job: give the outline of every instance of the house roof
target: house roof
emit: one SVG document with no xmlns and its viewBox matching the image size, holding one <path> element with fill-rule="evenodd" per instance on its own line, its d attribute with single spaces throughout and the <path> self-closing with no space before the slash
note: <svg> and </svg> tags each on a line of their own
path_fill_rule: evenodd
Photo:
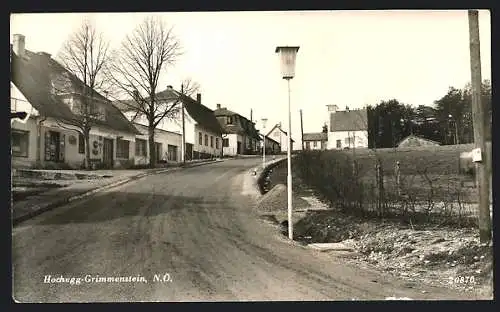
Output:
<svg viewBox="0 0 500 312">
<path fill-rule="evenodd" d="M 328 139 L 327 133 L 321 132 L 319 133 L 304 133 L 303 136 L 303 141 L 327 141 Z"/>
<path fill-rule="evenodd" d="M 147 134 L 149 130 L 148 131 L 148 127 L 142 124 L 135 122 L 133 122 L 134 126 L 143 134 Z M 173 134 L 177 135 L 182 136 L 182 134 L 178 132 L 170 131 L 158 128 L 156 128 L 155 131 L 167 133 Z"/>
<path fill-rule="evenodd" d="M 338 111 L 330 114 L 330 132 L 345 131 L 358 131 L 367 130 L 368 126 L 367 119 L 367 109 L 358 109 L 360 110 Z"/>
<path fill-rule="evenodd" d="M 224 107 L 225 108 L 219 108 L 214 111 L 214 115 L 217 117 L 228 116 L 238 116 L 238 122 L 229 125 L 222 122 L 219 122 L 222 128 L 224 133 L 237 134 L 245 134 L 250 136 L 256 139 L 261 140 L 258 129 L 257 131 L 253 122 L 249 120 L 245 117 Z"/>
<path fill-rule="evenodd" d="M 41 55 L 25 49 L 26 58 L 21 58 L 14 53 L 11 46 L 11 78 L 13 83 L 23 94 L 33 107 L 39 111 L 42 115 L 59 119 L 67 122 L 78 118 L 71 110 L 68 105 L 63 102 L 60 97 L 54 94 L 52 88 L 62 92 L 73 93 L 78 89 L 89 88 L 83 82 L 74 75 L 68 71 L 59 63 L 47 55 Z M 118 108 L 117 108 L 103 96 L 94 90 L 92 90 L 94 96 L 101 101 L 106 113 L 106 121 L 95 120 L 95 124 L 112 129 L 136 134 L 140 133 L 126 118 Z"/>
<path fill-rule="evenodd" d="M 266 139 L 275 143 L 279 145 L 280 145 L 280 143 L 273 139 L 267 136 L 266 135 Z M 263 135 L 261 134 L 258 135 L 262 138 L 263 138 Z"/>
<path fill-rule="evenodd" d="M 287 132 L 283 130 L 282 129 L 280 125 L 281 124 L 277 124 L 266 134 L 266 138 L 267 137 L 277 128 L 283 133 L 287 136 L 288 136 Z M 295 142 L 292 137 L 291 140 L 293 142 Z"/>
<path fill-rule="evenodd" d="M 175 101 L 181 99 L 187 112 L 198 124 L 200 126 L 217 134 L 222 134 L 222 130 L 219 123 L 214 114 L 213 110 L 212 110 L 190 97 L 182 94 L 172 88 L 168 88 L 160 92 L 156 93 L 156 99 L 162 101 Z M 128 111 L 132 110 L 130 106 L 121 104 L 120 108 L 121 107 Z M 128 103 L 132 103 L 129 99 Z"/>
<path fill-rule="evenodd" d="M 432 140 L 419 136 L 412 134 L 404 138 L 397 144 L 398 146 L 404 142 L 409 140 L 410 139 L 414 138 L 420 140 L 421 140 L 438 145 L 439 145 L 442 143 Z"/>
</svg>

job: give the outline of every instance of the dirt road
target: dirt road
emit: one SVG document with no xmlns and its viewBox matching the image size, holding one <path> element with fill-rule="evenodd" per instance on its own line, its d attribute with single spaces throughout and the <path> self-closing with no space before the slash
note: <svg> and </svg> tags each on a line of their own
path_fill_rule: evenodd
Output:
<svg viewBox="0 0 500 312">
<path fill-rule="evenodd" d="M 389 297 L 408 297 L 414 299 L 466 299 L 463 294 L 440 288 L 421 288 L 379 273 L 342 263 L 342 259 L 299 246 L 295 246 L 279 235 L 275 228 L 258 220 L 252 208 L 249 169 L 261 162 L 258 158 L 232 160 L 144 178 L 121 187 L 46 213 L 18 225 L 13 231 L 13 297 L 20 302 L 114 302 L 147 301 L 334 300 L 377 300 Z"/>
</svg>

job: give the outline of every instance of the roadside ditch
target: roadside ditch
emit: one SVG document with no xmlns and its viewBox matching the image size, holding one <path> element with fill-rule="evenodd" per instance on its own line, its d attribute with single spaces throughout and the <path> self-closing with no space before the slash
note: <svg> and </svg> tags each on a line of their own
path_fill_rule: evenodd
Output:
<svg viewBox="0 0 500 312">
<path fill-rule="evenodd" d="M 320 249 L 362 267 L 370 267 L 407 280 L 409 284 L 422 283 L 435 286 L 442 286 L 465 292 L 475 292 L 480 298 L 493 299 L 493 247 L 479 244 L 478 230 L 474 228 L 456 228 L 424 224 L 414 225 L 405 224 L 399 221 L 367 218 L 346 214 L 334 208 L 316 192 L 303 183 L 298 176 L 292 174 L 294 235 L 294 240 L 301 244 L 313 246 L 329 243 L 337 243 L 334 249 Z M 258 180 L 261 195 L 257 203 L 257 211 L 263 220 L 277 226 L 283 235 L 288 236 L 287 207 L 287 160 L 277 163 L 262 172 Z"/>
</svg>

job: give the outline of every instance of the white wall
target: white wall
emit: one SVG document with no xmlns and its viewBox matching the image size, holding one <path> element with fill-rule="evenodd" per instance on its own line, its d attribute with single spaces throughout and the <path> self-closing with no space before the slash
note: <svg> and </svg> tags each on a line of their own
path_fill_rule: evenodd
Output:
<svg viewBox="0 0 500 312">
<path fill-rule="evenodd" d="M 269 135 L 270 138 L 280 143 L 281 152 L 287 152 L 288 148 L 288 141 L 287 139 L 288 135 L 284 135 L 286 134 L 278 128 L 275 128 Z"/>
<path fill-rule="evenodd" d="M 239 151 L 237 151 L 237 142 L 243 142 L 243 138 L 241 135 L 237 134 L 228 134 L 223 136 L 223 138 L 227 138 L 229 141 L 229 145 L 228 147 L 224 147 L 223 152 L 224 155 L 228 156 L 232 156 L 237 155 Z"/>
<path fill-rule="evenodd" d="M 309 149 L 312 150 L 321 150 L 321 141 L 304 141 L 304 148 L 307 149 L 307 145 L 309 142 Z M 314 142 L 316 142 L 316 146 L 314 146 Z M 326 144 L 326 143 L 327 142 L 323 143 Z"/>
<path fill-rule="evenodd" d="M 327 149 L 337 149 L 337 140 L 341 140 L 341 149 L 345 148 L 350 146 L 345 140 L 349 137 L 355 137 L 355 144 L 353 147 L 352 142 L 350 147 L 361 148 L 368 148 L 368 131 L 364 130 L 365 131 L 346 131 L 328 132 L 328 138 Z"/>
<path fill-rule="evenodd" d="M 222 150 L 222 137 L 197 125 L 195 127 L 195 135 L 196 139 L 193 147 L 193 151 L 196 151 L 202 153 L 206 153 L 214 155 L 220 158 Z M 202 135 L 202 145 L 199 144 L 199 135 L 200 131 Z M 208 135 L 208 146 L 205 145 L 205 135 Z M 216 138 L 219 138 L 219 149 L 216 148 Z M 213 137 L 213 147 L 210 146 L 210 137 Z"/>
</svg>

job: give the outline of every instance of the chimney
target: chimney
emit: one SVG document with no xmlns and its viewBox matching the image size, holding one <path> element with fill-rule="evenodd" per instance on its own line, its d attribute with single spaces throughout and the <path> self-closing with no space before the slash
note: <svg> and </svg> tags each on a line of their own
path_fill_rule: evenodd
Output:
<svg viewBox="0 0 500 312">
<path fill-rule="evenodd" d="M 253 121 L 253 111 L 251 108 L 250 117 L 250 121 L 254 122 Z"/>
<path fill-rule="evenodd" d="M 199 93 L 197 93 L 197 102 L 201 104 L 201 94 Z"/>
<path fill-rule="evenodd" d="M 348 112 L 349 112 L 349 107 L 347 105 L 345 111 Z"/>
<path fill-rule="evenodd" d="M 338 109 L 338 106 L 336 105 L 327 105 L 328 111 L 329 112 L 335 113 Z"/>
<path fill-rule="evenodd" d="M 217 104 L 216 107 L 217 105 L 217 109 L 221 109 L 221 104 Z"/>
<path fill-rule="evenodd" d="M 25 36 L 21 34 L 14 34 L 13 37 L 13 50 L 16 55 L 22 58 L 23 57 L 25 56 Z"/>
</svg>

